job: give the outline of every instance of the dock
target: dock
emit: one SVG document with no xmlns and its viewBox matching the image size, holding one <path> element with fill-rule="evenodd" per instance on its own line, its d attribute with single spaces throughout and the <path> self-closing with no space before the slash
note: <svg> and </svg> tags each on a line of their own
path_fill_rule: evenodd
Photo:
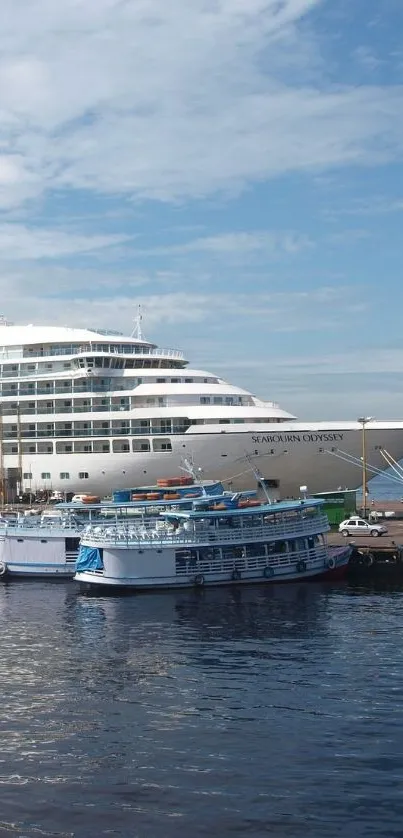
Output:
<svg viewBox="0 0 403 838">
<path fill-rule="evenodd" d="M 403 584 L 403 503 L 399 501 L 383 501 L 370 502 L 369 511 L 376 511 L 379 515 L 378 522 L 384 524 L 387 528 L 387 534 L 377 537 L 365 536 L 354 538 L 344 537 L 336 529 L 329 533 L 328 538 L 329 544 L 333 546 L 349 543 L 353 546 L 353 554 L 349 564 L 348 577 L 351 582 L 359 584 L 382 582 L 388 584 Z"/>
</svg>

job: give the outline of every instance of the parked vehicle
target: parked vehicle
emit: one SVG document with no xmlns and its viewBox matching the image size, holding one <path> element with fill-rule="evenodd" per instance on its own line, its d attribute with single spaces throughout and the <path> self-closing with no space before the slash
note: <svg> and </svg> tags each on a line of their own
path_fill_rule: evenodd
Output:
<svg viewBox="0 0 403 838">
<path fill-rule="evenodd" d="M 381 536 L 387 533 L 387 529 L 383 524 L 379 524 L 367 521 L 357 516 L 352 516 L 339 524 L 339 531 L 344 537 L 353 536 L 362 536 L 369 535 L 373 537 Z"/>
</svg>

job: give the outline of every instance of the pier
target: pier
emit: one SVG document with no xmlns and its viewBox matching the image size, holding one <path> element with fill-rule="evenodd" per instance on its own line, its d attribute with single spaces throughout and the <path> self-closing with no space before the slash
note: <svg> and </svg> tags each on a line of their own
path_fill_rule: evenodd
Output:
<svg viewBox="0 0 403 838">
<path fill-rule="evenodd" d="M 329 545 L 341 545 L 347 543 L 354 545 L 353 557 L 350 561 L 348 573 L 349 580 L 356 583 L 366 583 L 381 582 L 394 584 L 403 583 L 403 503 L 395 500 L 370 502 L 369 511 L 379 513 L 378 522 L 384 524 L 387 528 L 387 534 L 377 537 L 366 536 L 345 538 L 337 529 L 328 534 Z M 391 517 L 386 513 L 394 513 Z"/>
</svg>

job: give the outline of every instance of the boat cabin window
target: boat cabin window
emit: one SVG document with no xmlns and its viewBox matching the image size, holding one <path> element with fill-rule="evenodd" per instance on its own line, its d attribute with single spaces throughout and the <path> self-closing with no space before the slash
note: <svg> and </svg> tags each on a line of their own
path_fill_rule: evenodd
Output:
<svg viewBox="0 0 403 838">
<path fill-rule="evenodd" d="M 153 445 L 153 451 L 164 451 L 168 452 L 172 451 L 172 447 L 171 442 L 168 438 L 163 439 L 159 438 L 160 439 L 153 439 L 152 443 Z"/>
</svg>

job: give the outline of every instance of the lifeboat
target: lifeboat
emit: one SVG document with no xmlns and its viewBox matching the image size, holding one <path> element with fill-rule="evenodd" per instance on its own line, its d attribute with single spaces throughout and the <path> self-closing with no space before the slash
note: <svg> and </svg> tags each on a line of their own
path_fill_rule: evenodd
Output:
<svg viewBox="0 0 403 838">
<path fill-rule="evenodd" d="M 161 493 L 159 492 L 151 492 L 146 494 L 146 499 L 149 500 L 159 500 L 161 497 Z"/>
<path fill-rule="evenodd" d="M 181 485 L 181 477 L 174 477 L 172 478 L 163 478 L 157 479 L 157 486 L 160 487 L 166 488 L 167 487 L 172 487 L 176 486 Z"/>
<path fill-rule="evenodd" d="M 99 503 L 100 501 L 100 496 L 86 495 L 81 497 L 81 499 L 83 503 L 88 504 L 92 504 Z"/>
<path fill-rule="evenodd" d="M 133 494 L 132 495 L 132 501 L 144 501 L 146 498 L 146 494 L 144 493 L 135 493 Z"/>
<path fill-rule="evenodd" d="M 261 506 L 261 502 L 257 500 L 242 500 L 238 502 L 238 507 L 241 508 L 253 507 L 257 507 Z"/>
<path fill-rule="evenodd" d="M 176 500 L 181 498 L 179 497 L 181 497 L 179 493 L 171 492 L 169 493 L 167 493 L 163 495 L 164 500 Z"/>
</svg>

